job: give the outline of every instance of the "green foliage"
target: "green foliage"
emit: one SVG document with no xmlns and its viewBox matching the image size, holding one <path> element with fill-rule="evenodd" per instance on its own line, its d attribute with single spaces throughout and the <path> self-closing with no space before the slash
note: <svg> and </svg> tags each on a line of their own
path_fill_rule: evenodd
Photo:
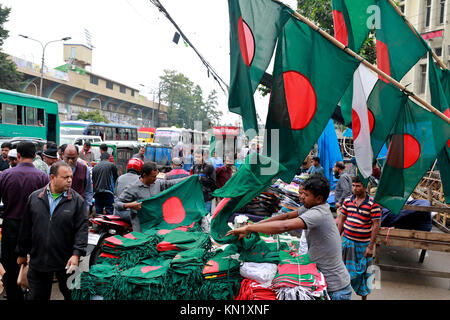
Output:
<svg viewBox="0 0 450 320">
<path fill-rule="evenodd" d="M 188 78 L 184 75 L 173 70 L 164 70 L 164 75 L 160 76 L 160 81 L 161 101 L 167 104 L 169 108 L 168 113 L 168 122 L 169 126 L 181 127 L 195 129 L 194 125 L 196 121 L 201 121 L 203 131 L 219 123 L 222 113 L 221 111 L 217 110 L 218 103 L 217 100 L 217 92 L 214 90 L 209 93 L 208 98 L 204 100 L 202 90 L 200 86 L 196 85 Z"/>
<path fill-rule="evenodd" d="M 83 120 L 88 121 L 86 120 L 91 120 L 95 122 L 102 122 L 109 123 L 109 120 L 104 117 L 100 112 L 99 110 L 94 110 L 96 111 L 90 111 L 86 113 L 82 111 L 78 114 L 78 120 Z"/>
<path fill-rule="evenodd" d="M 0 88 L 15 91 L 23 91 L 22 89 L 24 84 L 23 81 L 23 75 L 17 71 L 16 66 L 11 60 L 7 59 L 8 55 L 2 52 L 1 53 L 1 48 L 5 40 L 8 36 L 9 32 L 8 30 L 4 29 L 3 25 L 8 21 L 8 17 L 10 13 L 11 9 L 6 7 L 4 7 L 0 4 Z"/>
</svg>

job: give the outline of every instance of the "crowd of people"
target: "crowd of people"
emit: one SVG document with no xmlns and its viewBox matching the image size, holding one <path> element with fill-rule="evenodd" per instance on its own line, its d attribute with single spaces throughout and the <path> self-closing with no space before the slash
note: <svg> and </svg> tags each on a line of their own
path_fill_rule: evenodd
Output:
<svg viewBox="0 0 450 320">
<path fill-rule="evenodd" d="M 201 183 L 206 211 L 211 214 L 214 189 L 223 187 L 239 166 L 233 156 L 225 155 L 225 161 L 214 153 L 209 158 L 209 152 L 201 149 L 195 150 L 193 156 L 193 164 L 189 171 L 183 169 L 182 156 L 171 159 L 172 170 L 163 175 L 154 162 L 145 161 L 143 148 L 128 161 L 127 172 L 120 176 L 113 158 L 105 144 L 100 146 L 100 161 L 94 164 L 94 156 L 88 141 L 80 150 L 76 145 L 58 145 L 49 141 L 39 155 L 33 142 L 20 142 L 14 150 L 9 142 L 1 144 L 2 156 L 0 160 L 0 198 L 3 204 L 3 220 L 1 250 L 1 262 L 6 272 L 4 278 L 7 300 L 35 299 L 49 300 L 54 276 L 58 280 L 60 289 L 65 299 L 70 299 L 70 292 L 67 287 L 67 278 L 86 251 L 88 236 L 88 219 L 91 214 L 102 214 L 117 215 L 130 223 L 134 231 L 140 231 L 139 211 L 142 207 L 140 200 L 152 197 L 192 175 L 197 175 Z M 334 168 L 335 177 L 339 179 L 336 188 L 336 207 L 339 213 L 337 223 L 333 218 L 327 201 L 331 186 L 324 176 L 320 161 L 316 156 L 310 168 L 301 167 L 312 176 L 302 184 L 299 191 L 300 199 L 303 205 L 299 210 L 280 215 L 254 224 L 231 230 L 230 234 L 244 236 L 251 232 L 258 232 L 270 234 L 286 232 L 290 230 L 305 229 L 311 259 L 315 261 L 327 279 L 328 289 L 332 299 L 350 299 L 352 286 L 356 293 L 365 299 L 370 292 L 367 279 L 371 276 L 368 270 L 373 257 L 373 250 L 382 210 L 367 193 L 363 184 L 357 177 L 350 177 L 345 171 L 345 163 L 337 162 Z M 16 284 L 21 266 L 29 266 L 28 275 L 29 290 L 27 294 Z M 259 152 L 250 148 L 249 152 Z"/>
</svg>

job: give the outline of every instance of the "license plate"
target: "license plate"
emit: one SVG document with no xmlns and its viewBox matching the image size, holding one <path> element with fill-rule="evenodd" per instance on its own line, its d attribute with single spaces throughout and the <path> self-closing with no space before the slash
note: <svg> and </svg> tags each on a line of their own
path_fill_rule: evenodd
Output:
<svg viewBox="0 0 450 320">
<path fill-rule="evenodd" d="M 97 244 L 100 238 L 100 235 L 93 233 L 89 233 L 88 238 L 88 244 L 94 245 L 98 245 Z"/>
</svg>

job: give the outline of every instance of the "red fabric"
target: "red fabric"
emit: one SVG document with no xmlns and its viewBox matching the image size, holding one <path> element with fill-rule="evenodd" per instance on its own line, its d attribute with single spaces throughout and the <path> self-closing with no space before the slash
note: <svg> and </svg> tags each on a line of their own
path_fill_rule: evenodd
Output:
<svg viewBox="0 0 450 320">
<path fill-rule="evenodd" d="M 241 284 L 241 287 L 238 296 L 234 300 L 277 300 L 276 295 L 272 289 L 262 287 L 259 283 L 253 280 L 248 279 L 244 279 Z"/>
<path fill-rule="evenodd" d="M 216 169 L 216 183 L 218 188 L 222 188 L 231 177 L 233 172 L 231 167 L 223 166 Z"/>
</svg>

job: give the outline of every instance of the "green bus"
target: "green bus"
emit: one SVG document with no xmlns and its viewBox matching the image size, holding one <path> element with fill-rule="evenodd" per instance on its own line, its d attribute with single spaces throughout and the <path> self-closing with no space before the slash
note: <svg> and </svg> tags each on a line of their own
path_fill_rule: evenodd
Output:
<svg viewBox="0 0 450 320">
<path fill-rule="evenodd" d="M 35 96 L 17 92 L 0 89 L 0 137 L 27 137 L 40 138 L 49 141 L 55 142 L 59 145 L 60 126 L 58 112 L 58 102 L 54 100 Z"/>
</svg>

